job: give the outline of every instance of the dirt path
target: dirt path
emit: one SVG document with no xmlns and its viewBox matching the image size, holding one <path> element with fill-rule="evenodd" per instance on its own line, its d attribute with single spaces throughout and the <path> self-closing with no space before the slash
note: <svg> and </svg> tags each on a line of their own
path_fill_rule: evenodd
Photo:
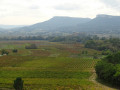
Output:
<svg viewBox="0 0 120 90">
<path fill-rule="evenodd" d="M 95 90 L 120 90 L 118 89 L 112 88 L 103 84 L 99 83 L 101 82 L 96 81 L 96 76 L 97 76 L 95 72 L 93 72 L 92 76 L 88 79 L 91 81 L 96 85 Z"/>
</svg>

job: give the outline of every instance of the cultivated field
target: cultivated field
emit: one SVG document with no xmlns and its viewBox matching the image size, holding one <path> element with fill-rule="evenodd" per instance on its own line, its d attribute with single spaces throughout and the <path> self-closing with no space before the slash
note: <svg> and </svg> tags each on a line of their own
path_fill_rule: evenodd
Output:
<svg viewBox="0 0 120 90">
<path fill-rule="evenodd" d="M 9 51 L 9 55 L 1 56 L 0 57 L 0 88 L 4 88 L 13 89 L 13 83 L 16 78 L 17 77 L 21 77 L 24 81 L 24 86 L 25 90 L 95 90 L 96 88 L 99 90 L 104 90 L 100 87 L 98 87 L 95 83 L 90 80 L 91 75 L 94 73 L 94 67 L 95 63 L 100 59 L 93 59 L 93 55 L 96 53 L 99 55 L 101 52 L 95 50 L 83 48 L 85 47 L 81 44 L 76 43 L 72 44 L 70 44 L 42 41 L 0 41 L 0 49 L 4 49 L 8 51 Z M 36 49 L 25 49 L 25 45 L 36 44 L 38 48 Z M 18 53 L 13 53 L 11 49 L 18 49 Z M 87 53 L 82 53 L 83 51 L 87 51 Z"/>
</svg>

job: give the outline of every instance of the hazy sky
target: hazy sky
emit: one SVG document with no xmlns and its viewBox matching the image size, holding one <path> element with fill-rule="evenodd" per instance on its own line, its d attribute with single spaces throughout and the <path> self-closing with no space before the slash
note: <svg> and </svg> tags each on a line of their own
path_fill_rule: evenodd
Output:
<svg viewBox="0 0 120 90">
<path fill-rule="evenodd" d="M 0 24 L 18 25 L 28 25 L 47 20 L 54 16 L 62 16 L 79 17 L 86 17 L 93 18 L 98 14 L 105 14 L 116 15 L 120 15 L 120 0 L 0 0 Z"/>
</svg>

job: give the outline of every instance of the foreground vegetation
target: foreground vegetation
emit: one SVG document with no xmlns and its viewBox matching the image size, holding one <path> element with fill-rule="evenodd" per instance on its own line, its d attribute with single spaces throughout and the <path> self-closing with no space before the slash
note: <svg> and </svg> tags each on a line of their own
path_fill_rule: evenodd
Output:
<svg viewBox="0 0 120 90">
<path fill-rule="evenodd" d="M 13 88 L 14 81 L 17 77 L 21 77 L 23 79 L 24 83 L 24 89 L 30 90 L 29 89 L 35 90 L 42 89 L 52 89 L 50 90 L 56 89 L 60 89 L 58 90 L 65 89 L 84 89 L 88 90 L 89 89 L 94 90 L 96 87 L 93 82 L 89 80 L 90 76 L 91 76 L 93 71 L 94 71 L 94 67 L 96 63 L 100 59 L 93 59 L 93 58 L 96 52 L 98 56 L 98 58 L 102 57 L 101 52 L 92 49 L 84 48 L 84 45 L 78 43 L 70 44 L 66 44 L 54 42 L 42 41 L 2 41 L 1 40 L 0 45 L 1 50 L 5 50 L 9 52 L 9 54 L 7 55 L 2 55 L 0 58 L 0 88 Z M 24 48 L 27 46 L 31 46 L 32 45 L 35 44 L 37 48 L 31 49 Z"/>
<path fill-rule="evenodd" d="M 96 70 L 96 72 L 99 78 L 114 85 L 118 85 L 119 87 L 120 81 L 119 77 L 120 79 L 120 52 L 118 52 L 113 54 L 112 54 L 106 57 L 102 60 L 98 62 L 95 68 Z"/>
<path fill-rule="evenodd" d="M 77 35 L 62 37 L 50 37 L 43 41 L 35 40 L 26 41 L 22 40 L 16 41 L 0 41 L 0 47 L 1 51 L 0 60 L 0 88 L 8 88 L 10 89 L 17 88 L 17 84 L 15 84 L 15 80 L 19 79 L 17 78 L 22 78 L 20 82 L 24 81 L 24 85 L 22 84 L 21 83 L 21 87 L 28 90 L 33 89 L 31 90 L 46 89 L 52 89 L 50 90 L 56 89 L 60 90 L 65 89 L 70 89 L 74 90 L 75 89 L 92 90 L 96 89 L 101 90 L 103 90 L 103 88 L 97 86 L 91 79 L 95 73 L 95 70 L 97 74 L 100 79 L 105 80 L 108 82 L 112 82 L 113 81 L 117 83 L 113 83 L 119 85 L 119 63 L 120 63 L 119 59 L 120 53 L 115 53 L 120 50 L 119 49 L 119 44 L 120 39 L 116 38 L 100 38 L 96 36 L 90 36 L 92 35 L 87 36 L 83 34 L 83 36 L 75 36 Z M 105 56 L 108 55 L 107 57 Z"/>
</svg>

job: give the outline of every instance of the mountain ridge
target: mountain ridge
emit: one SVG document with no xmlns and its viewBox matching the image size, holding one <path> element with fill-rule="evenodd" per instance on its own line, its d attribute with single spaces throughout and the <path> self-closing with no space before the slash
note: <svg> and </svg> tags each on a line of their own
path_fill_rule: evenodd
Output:
<svg viewBox="0 0 120 90">
<path fill-rule="evenodd" d="M 120 16 L 115 16 L 109 15 L 102 14 L 98 15 L 94 18 L 93 19 L 87 18 L 78 18 L 72 17 L 60 16 L 56 16 L 46 21 L 38 23 L 28 26 L 26 26 L 19 28 L 12 29 L 8 32 L 6 32 L 10 34 L 8 35 L 44 35 L 59 33 L 59 34 L 62 33 L 66 33 L 79 32 L 96 33 L 120 33 Z"/>
</svg>

